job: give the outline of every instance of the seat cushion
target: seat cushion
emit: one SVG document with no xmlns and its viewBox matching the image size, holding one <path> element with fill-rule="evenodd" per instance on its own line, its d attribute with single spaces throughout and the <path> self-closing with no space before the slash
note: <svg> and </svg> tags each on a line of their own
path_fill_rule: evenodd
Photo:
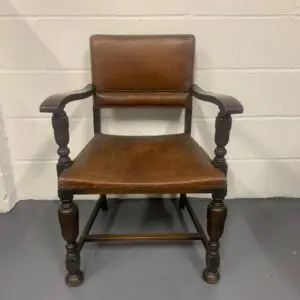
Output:
<svg viewBox="0 0 300 300">
<path fill-rule="evenodd" d="M 84 149 L 75 159 L 71 167 L 63 172 L 59 178 L 59 189 L 76 189 L 83 190 L 87 193 L 191 193 L 226 186 L 226 179 L 222 172 L 221 172 L 213 166 L 209 157 L 201 147 L 188 134 L 184 134 L 157 136 L 116 136 L 100 134 L 94 136 Z"/>
</svg>

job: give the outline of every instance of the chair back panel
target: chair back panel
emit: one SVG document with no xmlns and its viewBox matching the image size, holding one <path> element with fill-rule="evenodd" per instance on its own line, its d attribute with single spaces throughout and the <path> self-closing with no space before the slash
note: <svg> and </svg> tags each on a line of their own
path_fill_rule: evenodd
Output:
<svg viewBox="0 0 300 300">
<path fill-rule="evenodd" d="M 163 107 L 167 102 L 174 106 L 180 106 L 182 96 L 176 97 L 171 97 L 169 93 L 188 93 L 193 81 L 193 75 L 195 44 L 194 37 L 191 35 L 132 36 L 128 35 L 121 36 L 95 35 L 90 39 L 91 53 L 92 81 L 96 88 L 97 95 L 95 103 L 96 107 L 111 106 L 110 99 L 122 106 L 133 105 L 138 102 L 138 98 L 135 96 L 128 97 L 128 93 L 148 93 L 153 92 L 160 93 L 156 96 L 149 96 L 142 97 L 143 105 L 147 106 L 158 105 L 161 98 Z M 113 100 L 114 94 L 107 98 L 107 93 L 116 93 L 117 100 Z M 105 93 L 106 96 L 101 97 L 101 93 Z M 124 100 L 122 96 L 120 93 L 124 93 Z M 100 101 L 105 98 L 106 101 Z M 127 101 L 134 99 L 134 101 Z"/>
</svg>

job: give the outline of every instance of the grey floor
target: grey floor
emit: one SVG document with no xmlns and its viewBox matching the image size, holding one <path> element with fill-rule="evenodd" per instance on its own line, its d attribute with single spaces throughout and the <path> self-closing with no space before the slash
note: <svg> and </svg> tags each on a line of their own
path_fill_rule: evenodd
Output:
<svg viewBox="0 0 300 300">
<path fill-rule="evenodd" d="M 22 201 L 9 213 L 0 215 L 0 300 L 38 300 L 77 299 L 84 300 L 103 299 L 107 300 L 164 299 L 215 299 L 227 299 L 300 300 L 300 294 L 300 203 L 300 199 L 239 200 L 228 200 L 229 216 L 222 244 L 222 257 L 221 280 L 218 285 L 208 285 L 202 281 L 201 275 L 204 264 L 204 251 L 200 242 L 173 243 L 97 244 L 86 244 L 82 254 L 82 266 L 86 279 L 82 286 L 74 288 L 65 287 L 63 265 L 64 245 L 60 235 L 57 219 L 58 201 Z M 190 222 L 182 223 L 178 217 L 171 201 L 137 200 L 111 200 L 109 212 L 97 218 L 93 231 L 122 232 L 133 232 L 139 229 L 144 231 L 183 230 L 191 227 Z M 89 201 L 78 201 L 81 214 L 81 224 L 85 222 L 95 202 Z M 206 200 L 193 199 L 192 203 L 201 220 L 205 219 Z"/>
</svg>

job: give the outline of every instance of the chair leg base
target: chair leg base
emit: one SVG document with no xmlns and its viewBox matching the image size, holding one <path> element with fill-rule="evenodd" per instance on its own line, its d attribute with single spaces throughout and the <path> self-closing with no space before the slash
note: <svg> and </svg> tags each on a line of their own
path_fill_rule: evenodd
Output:
<svg viewBox="0 0 300 300">
<path fill-rule="evenodd" d="M 108 206 L 107 199 L 106 195 L 102 195 L 100 196 L 101 206 L 101 210 L 104 211 L 108 211 Z"/>
<path fill-rule="evenodd" d="M 78 286 L 82 284 L 84 280 L 84 275 L 82 271 L 77 272 L 79 273 L 73 274 L 67 274 L 65 278 L 65 282 L 68 286 L 73 287 L 74 287 Z"/>
<path fill-rule="evenodd" d="M 104 204 L 101 208 L 103 212 L 107 212 L 108 211 L 108 207 L 105 205 Z"/>
<path fill-rule="evenodd" d="M 180 210 L 184 210 L 186 206 L 186 196 L 185 194 L 181 194 L 179 200 L 179 208 Z"/>
<path fill-rule="evenodd" d="M 211 284 L 217 284 L 219 282 L 220 278 L 220 273 L 218 271 L 215 273 L 212 272 L 207 269 L 204 269 L 203 274 L 203 279 L 206 283 Z"/>
</svg>

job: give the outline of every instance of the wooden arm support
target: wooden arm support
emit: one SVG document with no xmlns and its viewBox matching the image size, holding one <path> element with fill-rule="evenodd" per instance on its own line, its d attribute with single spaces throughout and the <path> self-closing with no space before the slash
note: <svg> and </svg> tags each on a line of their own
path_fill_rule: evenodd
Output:
<svg viewBox="0 0 300 300">
<path fill-rule="evenodd" d="M 231 127 L 232 123 L 232 119 L 231 114 L 228 114 L 224 115 L 220 113 L 219 113 L 216 119 L 215 128 L 215 141 L 216 147 L 214 151 L 215 155 L 213 162 L 214 166 L 221 170 L 226 176 L 228 167 L 226 161 L 225 156 L 227 152 L 226 148 L 225 148 L 229 141 Z"/>
<path fill-rule="evenodd" d="M 229 140 L 231 127 L 232 123 L 232 119 L 231 114 L 238 114 L 243 112 L 243 107 L 241 103 L 236 99 L 230 96 L 211 93 L 203 90 L 197 85 L 192 85 L 192 95 L 196 98 L 203 101 L 210 102 L 218 106 L 220 111 L 216 119 L 215 128 L 215 139 L 216 147 L 214 152 L 215 156 L 212 163 L 226 175 L 227 175 L 227 169 L 228 169 L 226 161 L 225 156 L 227 152 L 225 148 Z"/>
<path fill-rule="evenodd" d="M 82 89 L 68 93 L 58 94 L 53 95 L 47 98 L 41 103 L 40 108 L 40 112 L 47 113 L 58 113 L 58 112 L 63 110 L 66 104 L 73 101 L 82 99 L 90 97 L 94 93 L 95 89 L 93 85 L 92 84 L 88 84 L 87 86 Z"/>
<path fill-rule="evenodd" d="M 62 172 L 64 170 L 71 166 L 72 162 L 69 156 L 70 151 L 68 147 L 69 139 L 69 120 L 67 115 L 64 110 L 52 114 L 52 125 L 53 127 L 55 140 L 58 146 L 57 154 L 59 156 L 57 164 L 57 175 L 59 178 L 59 176 Z"/>
<path fill-rule="evenodd" d="M 225 115 L 228 114 L 238 114 L 243 113 L 243 107 L 241 103 L 236 99 L 230 96 L 218 94 L 213 93 L 202 90 L 199 86 L 193 84 L 191 94 L 196 98 L 203 101 L 210 102 L 218 106 L 221 114 Z"/>
<path fill-rule="evenodd" d="M 68 147 L 69 139 L 69 120 L 64 108 L 67 103 L 77 100 L 83 99 L 93 95 L 94 91 L 94 86 L 90 84 L 80 90 L 68 93 L 60 94 L 53 95 L 45 99 L 40 106 L 40 112 L 52 113 L 52 125 L 53 127 L 55 140 L 58 146 L 57 152 L 59 156 L 57 164 L 57 175 L 59 176 L 62 172 L 64 170 L 70 166 L 72 162 L 69 156 L 70 151 Z"/>
</svg>

